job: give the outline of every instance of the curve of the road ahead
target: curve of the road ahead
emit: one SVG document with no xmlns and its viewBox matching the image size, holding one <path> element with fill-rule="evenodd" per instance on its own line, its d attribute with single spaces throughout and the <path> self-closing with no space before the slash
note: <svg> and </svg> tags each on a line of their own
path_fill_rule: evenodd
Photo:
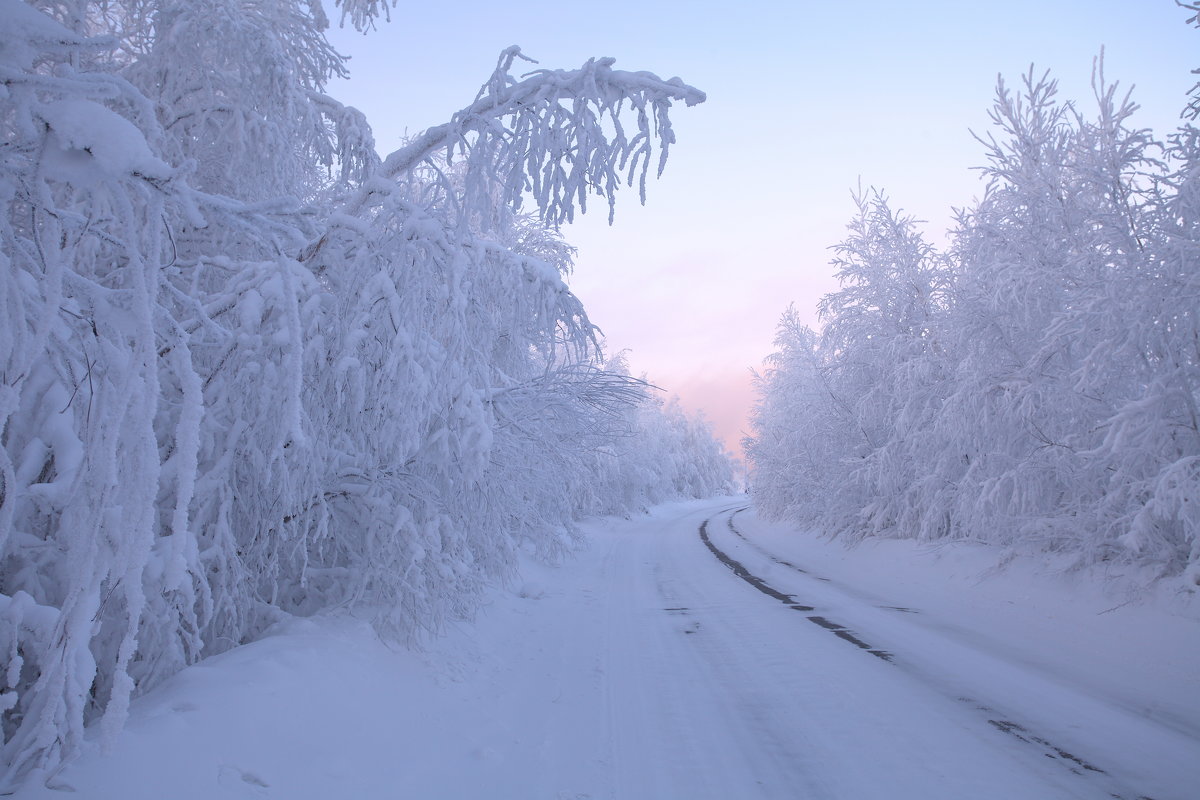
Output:
<svg viewBox="0 0 1200 800">
<path fill-rule="evenodd" d="M 715 508 L 659 524 L 657 535 L 609 539 L 604 561 L 609 616 L 604 626 L 609 724 L 615 741 L 616 797 L 679 798 L 1117 798 L 1121 800 L 1186 800 L 1200 796 L 1200 739 L 1184 726 L 1154 719 L 1071 680 L 959 637 L 921 612 L 880 602 L 871 592 L 832 582 L 762 548 L 740 525 L 745 504 Z"/>
<path fill-rule="evenodd" d="M 1129 641 L 1108 645 L 1115 616 L 1097 617 L 1090 607 L 1009 611 L 1010 588 L 1066 601 L 1073 598 L 1005 577 L 973 592 L 927 562 L 907 561 L 902 581 L 871 571 L 863 551 L 850 557 L 766 524 L 729 498 L 662 506 L 642 517 L 588 522 L 590 546 L 559 568 L 529 563 L 519 586 L 497 591 L 479 621 L 431 642 L 422 656 L 383 647 L 365 623 L 338 617 L 309 621 L 196 666 L 134 703 L 129 726 L 110 755 L 91 752 L 57 778 L 84 798 L 211 800 L 215 798 L 481 798 L 492 800 L 1193 800 L 1200 797 L 1200 714 L 1186 696 L 1199 646 L 1194 625 L 1151 613 L 1120 616 Z M 36 783 L 18 793 L 19 800 L 54 800 L 64 793 Z M 1162 625 L 1141 638 L 1125 624 L 1132 618 Z M 1148 659 L 1123 660 L 1131 641 L 1141 642 Z M 1109 664 L 1079 663 L 1081 653 L 1108 655 Z M 911 590 L 916 574 L 931 584 Z M 999 590 L 999 607 L 984 603 Z"/>
</svg>

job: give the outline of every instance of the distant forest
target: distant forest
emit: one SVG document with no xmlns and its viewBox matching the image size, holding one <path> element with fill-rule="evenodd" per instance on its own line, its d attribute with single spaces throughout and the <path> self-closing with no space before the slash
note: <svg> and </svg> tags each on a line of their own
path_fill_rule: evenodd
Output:
<svg viewBox="0 0 1200 800">
<path fill-rule="evenodd" d="M 1163 140 L 1136 125 L 1135 104 L 1104 76 L 1102 57 L 1093 67 L 1093 99 L 1079 105 L 1059 99 L 1052 78 L 1031 69 L 1014 88 L 1001 80 L 990 114 L 992 129 L 980 136 L 988 187 L 977 204 L 959 211 L 945 252 L 926 242 L 915 220 L 894 209 L 882 192 L 860 190 L 847 237 L 834 248 L 840 289 L 820 301 L 821 330 L 810 330 L 791 309 L 781 319 L 774 352 L 760 378 L 748 449 L 755 502 L 761 513 L 851 540 L 874 536 L 937 541 L 956 539 L 1075 554 L 1080 564 L 1107 562 L 1145 564 L 1158 574 L 1200 584 L 1200 130 L 1191 123 L 1200 115 L 1200 87 L 1193 88 L 1182 126 Z M 1200 6 L 1189 5 L 1191 25 L 1200 24 Z"/>
</svg>

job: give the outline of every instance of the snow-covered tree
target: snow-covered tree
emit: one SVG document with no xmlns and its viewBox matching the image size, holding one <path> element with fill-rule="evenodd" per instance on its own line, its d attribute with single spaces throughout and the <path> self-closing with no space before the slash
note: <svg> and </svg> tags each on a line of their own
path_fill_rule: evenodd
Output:
<svg viewBox="0 0 1200 800">
<path fill-rule="evenodd" d="M 825 498 L 833 496 L 839 475 L 831 467 L 839 465 L 851 430 L 840 423 L 845 417 L 844 408 L 838 408 L 824 381 L 825 367 L 817 333 L 802 323 L 794 307 L 789 307 L 784 313 L 778 326 L 775 340 L 776 351 L 766 358 L 767 370 L 755 377 L 754 385 L 759 398 L 751 414 L 752 434 L 743 443 L 753 469 L 751 487 L 756 508 L 765 516 L 815 524 Z"/>
<path fill-rule="evenodd" d="M 821 377 L 839 426 L 846 434 L 838 472 L 831 476 L 834 489 L 825 516 L 826 524 L 839 531 L 894 531 L 898 525 L 913 523 L 906 509 L 907 483 L 914 471 L 911 436 L 929 416 L 940 357 L 936 317 L 947 305 L 948 274 L 943 258 L 923 239 L 913 219 L 894 212 L 879 192 L 869 197 L 856 195 L 859 213 L 850 226 L 850 234 L 835 250 L 834 264 L 842 289 L 825 297 L 818 306 L 823 324 L 821 347 L 825 357 Z"/>
<path fill-rule="evenodd" d="M 1092 509 L 1104 552 L 1131 553 L 1171 570 L 1186 569 L 1193 582 L 1200 583 L 1200 519 L 1196 506 L 1200 488 L 1200 298 L 1200 131 L 1189 124 L 1171 137 L 1165 151 L 1165 172 L 1155 174 L 1153 187 L 1139 204 L 1137 245 L 1128 249 L 1135 256 L 1113 275 L 1109 285 L 1081 305 L 1070 333 L 1089 329 L 1091 345 L 1076 376 L 1081 392 L 1106 398 L 1105 417 L 1096 429 L 1101 441 L 1087 453 L 1088 480 L 1096 486 L 1097 501 Z"/>
<path fill-rule="evenodd" d="M 935 323 L 946 307 L 949 276 L 944 260 L 925 242 L 912 219 L 893 212 L 883 195 L 855 195 L 859 213 L 849 226 L 849 236 L 835 248 L 834 265 L 843 288 L 820 301 L 819 310 L 824 326 L 820 336 L 800 324 L 793 308 L 783 315 L 776 343 L 780 350 L 768 359 L 769 368 L 757 383 L 763 398 L 753 416 L 755 434 L 747 444 L 756 469 L 755 492 L 767 513 L 783 514 L 840 533 L 857 536 L 866 531 L 894 533 L 898 526 L 912 524 L 908 484 L 913 474 L 913 438 L 936 406 L 937 376 L 943 356 Z"/>
<path fill-rule="evenodd" d="M 484 586 L 512 572 L 518 547 L 552 558 L 572 542 L 574 518 L 605 505 L 588 491 L 610 474 L 592 455 L 643 433 L 644 385 L 604 366 L 595 330 L 564 280 L 572 253 L 554 231 L 595 193 L 612 207 L 619 186 L 635 182 L 643 195 L 650 162 L 660 171 L 671 142 L 670 106 L 705 99 L 682 81 L 613 69 L 612 59 L 593 59 L 579 69 L 510 75 L 520 50 L 507 49 L 474 103 L 385 158 L 377 157 L 366 120 L 323 93 L 343 62 L 327 44 L 321 4 L 299 0 L 0 0 L 0 450 L 0 664 L 4 786 L 53 769 L 77 750 L 86 723 L 97 721 L 111 734 L 121 726 L 129 699 L 190 662 L 253 638 L 281 616 L 354 605 L 374 610 L 381 630 L 406 636 L 470 613 Z M 364 30 L 389 11 L 383 0 L 347 0 L 342 12 Z M 692 463 L 717 464 L 699 431 L 677 446 L 697 450 Z M 673 481 L 666 494 L 718 490 L 715 479 Z M 634 491 L 618 510 L 636 506 L 644 495 Z"/>
<path fill-rule="evenodd" d="M 1130 123 L 1137 106 L 1105 80 L 1101 59 L 1094 68 L 1095 116 L 1057 99 L 1054 81 L 1030 71 L 1015 92 L 1001 81 L 992 111 L 993 133 L 986 137 L 988 188 L 982 200 L 959 214 L 948 257 L 937 254 L 878 197 L 864 204 L 834 262 L 843 286 L 819 305 L 825 327 L 818 337 L 785 314 L 769 369 L 759 382 L 760 397 L 748 446 L 757 500 L 763 511 L 845 536 L 952 537 L 1073 552 L 1081 563 L 1115 559 L 1153 564 L 1166 575 L 1200 576 L 1196 499 L 1200 484 L 1197 404 L 1200 399 L 1197 317 L 1196 130 L 1186 125 L 1164 145 Z"/>
</svg>

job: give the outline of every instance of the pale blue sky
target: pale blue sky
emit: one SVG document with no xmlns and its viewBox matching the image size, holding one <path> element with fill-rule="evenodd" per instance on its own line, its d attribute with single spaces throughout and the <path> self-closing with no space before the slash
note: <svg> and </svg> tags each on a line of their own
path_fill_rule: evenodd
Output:
<svg viewBox="0 0 1200 800">
<path fill-rule="evenodd" d="M 739 2 L 628 0 L 594 3 L 532 1 L 513 4 L 460 0 L 446 7 L 402 0 L 391 21 L 366 37 L 349 30 L 333 31 L 336 46 L 351 57 L 351 81 L 331 87 L 332 94 L 367 113 L 384 154 L 394 148 L 400 135 L 444 122 L 454 110 L 470 102 L 503 48 L 515 43 L 547 68 L 575 68 L 590 56 L 614 56 L 618 67 L 678 76 L 709 94 L 707 104 L 674 112 L 678 140 L 662 180 L 650 186 L 644 209 L 633 191 L 619 198 L 615 226 L 607 227 L 603 206 L 564 233 L 580 250 L 572 286 L 609 338 L 610 349 L 629 349 L 632 367 L 682 397 L 686 407 L 703 410 L 728 442 L 739 438 L 749 400 L 747 372 L 770 352 L 776 320 L 790 301 L 815 324 L 815 302 L 833 288 L 828 247 L 840 240 L 852 210 L 850 190 L 858 181 L 885 189 L 896 205 L 927 221 L 931 238 L 938 239 L 949 224 L 950 207 L 968 204 L 982 186 L 970 168 L 983 162 L 982 151 L 968 130 L 984 131 L 998 72 L 1013 84 L 1032 63 L 1058 77 L 1061 95 L 1087 105 L 1092 59 L 1105 45 L 1107 77 L 1135 90 L 1140 124 L 1163 134 L 1175 126 L 1200 63 L 1200 32 L 1183 24 L 1190 14 L 1170 0 L 966 0 Z"/>
</svg>

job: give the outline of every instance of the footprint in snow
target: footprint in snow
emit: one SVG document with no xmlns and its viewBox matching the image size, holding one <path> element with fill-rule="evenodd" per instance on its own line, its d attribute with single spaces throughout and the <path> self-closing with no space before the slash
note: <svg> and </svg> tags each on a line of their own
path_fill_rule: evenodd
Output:
<svg viewBox="0 0 1200 800">
<path fill-rule="evenodd" d="M 218 783 L 225 786 L 234 785 L 238 782 L 251 786 L 260 792 L 269 788 L 269 784 L 255 773 L 228 765 L 221 765 L 218 769 Z"/>
<path fill-rule="evenodd" d="M 503 761 L 503 756 L 499 750 L 491 746 L 483 745 L 473 751 L 472 755 L 478 760 L 490 763 L 498 763 Z"/>
<path fill-rule="evenodd" d="M 524 584 L 517 593 L 518 597 L 525 599 L 537 600 L 542 598 L 545 594 L 545 590 L 537 583 L 530 582 Z"/>
</svg>

